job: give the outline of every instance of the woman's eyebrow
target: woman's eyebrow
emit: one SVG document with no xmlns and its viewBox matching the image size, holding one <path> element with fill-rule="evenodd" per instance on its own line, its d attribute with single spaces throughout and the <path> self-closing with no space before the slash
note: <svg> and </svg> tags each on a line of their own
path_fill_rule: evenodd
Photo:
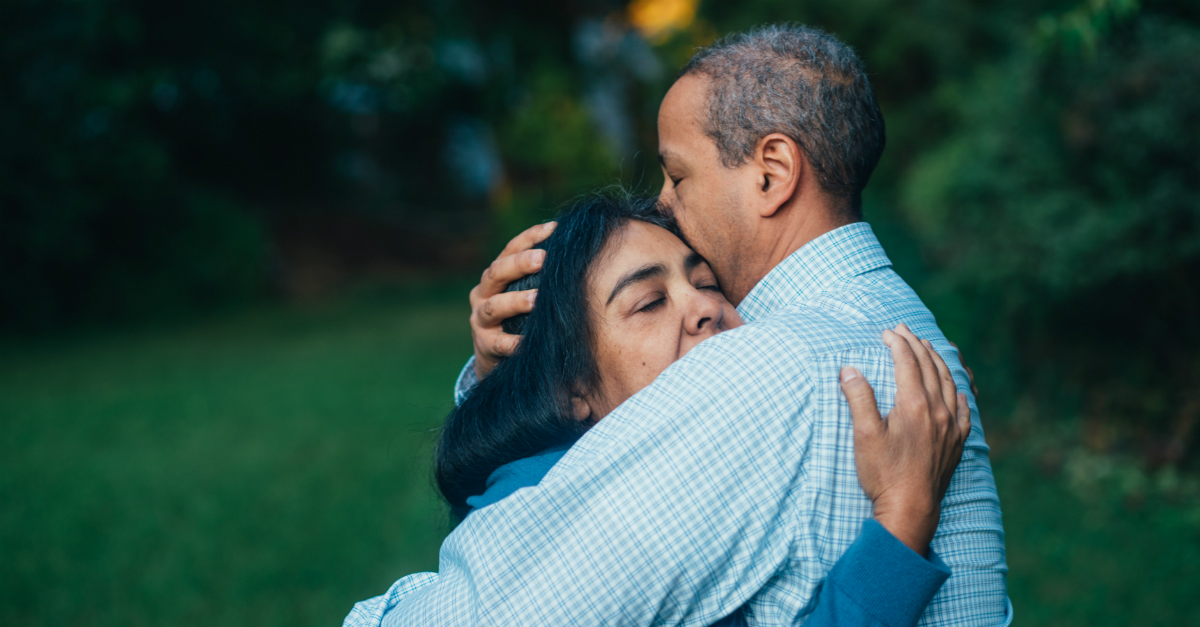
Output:
<svg viewBox="0 0 1200 627">
<path fill-rule="evenodd" d="M 661 264 L 651 264 L 625 274 L 619 279 L 606 302 L 606 306 L 611 303 L 622 290 L 636 283 L 664 275 L 667 269 Z"/>
<path fill-rule="evenodd" d="M 707 262 L 699 253 L 692 251 L 685 258 L 684 263 L 685 271 L 690 272 L 698 266 Z"/>
</svg>

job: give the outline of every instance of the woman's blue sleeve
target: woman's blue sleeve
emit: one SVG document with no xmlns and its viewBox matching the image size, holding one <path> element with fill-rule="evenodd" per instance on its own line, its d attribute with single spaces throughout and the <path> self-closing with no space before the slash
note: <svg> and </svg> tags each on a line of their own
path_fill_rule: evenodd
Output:
<svg viewBox="0 0 1200 627">
<path fill-rule="evenodd" d="M 804 623 L 808 627 L 842 627 L 857 626 L 880 627 L 914 627 L 928 604 L 952 572 L 930 548 L 928 558 L 922 558 L 893 536 L 874 519 L 867 519 L 860 535 L 831 569 L 817 597 L 816 607 Z M 743 614 L 739 610 L 711 627 L 744 627 Z"/>
<path fill-rule="evenodd" d="M 942 585 L 950 576 L 950 570 L 930 548 L 928 558 L 918 555 L 872 518 L 863 523 L 863 531 L 834 565 L 817 596 L 817 606 L 803 624 L 809 627 L 840 627 L 857 626 L 880 627 L 913 627 Z M 713 627 L 745 627 L 741 610 L 716 623 Z"/>
<path fill-rule="evenodd" d="M 818 597 L 816 608 L 805 624 L 816 627 L 857 625 L 887 627 L 913 627 L 935 594 L 952 572 L 930 548 L 928 558 L 923 558 L 894 537 L 873 518 L 864 522 L 862 532 L 831 570 Z"/>
</svg>

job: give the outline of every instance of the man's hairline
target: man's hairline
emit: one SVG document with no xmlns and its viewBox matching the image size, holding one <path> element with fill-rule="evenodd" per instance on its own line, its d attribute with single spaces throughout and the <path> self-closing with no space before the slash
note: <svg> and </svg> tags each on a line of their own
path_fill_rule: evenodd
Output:
<svg viewBox="0 0 1200 627">
<path fill-rule="evenodd" d="M 685 65 L 671 87 L 688 76 L 696 75 L 706 80 L 705 91 L 704 114 L 703 119 L 699 120 L 701 133 L 713 144 L 717 151 L 717 161 L 727 170 L 735 170 L 751 163 L 754 155 L 738 155 L 739 161 L 733 165 L 727 165 L 717 140 L 715 126 L 709 123 L 712 113 L 711 103 L 718 77 L 715 72 L 701 63 L 694 66 Z M 818 176 L 816 182 L 822 193 L 841 207 L 830 207 L 830 211 L 851 223 L 863 220 L 861 205 L 862 201 L 862 190 L 845 197 L 835 194 L 826 188 Z M 804 156 L 805 161 L 808 162 L 807 153 L 801 141 L 785 131 L 776 129 L 766 133 L 755 139 L 755 147 L 767 136 L 778 133 L 792 140 Z M 669 150 L 659 149 L 660 164 L 665 154 L 670 154 Z"/>
</svg>

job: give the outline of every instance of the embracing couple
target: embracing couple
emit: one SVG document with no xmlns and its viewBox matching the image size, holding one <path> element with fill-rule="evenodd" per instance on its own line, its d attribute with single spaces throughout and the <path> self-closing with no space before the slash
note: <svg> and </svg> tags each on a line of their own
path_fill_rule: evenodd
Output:
<svg viewBox="0 0 1200 627">
<path fill-rule="evenodd" d="M 817 29 L 775 25 L 728 37 L 697 53 L 664 98 L 658 116 L 659 152 L 666 181 L 657 200 L 603 195 L 583 200 L 552 224 L 535 226 L 512 241 L 471 294 L 475 355 L 464 369 L 437 450 L 436 481 L 460 522 L 441 547 L 439 572 L 404 576 L 383 595 L 356 604 L 345 625 L 792 625 L 1005 625 L 1011 621 L 1000 507 L 967 371 L 920 299 L 896 273 L 861 213 L 861 194 L 884 148 L 884 122 L 860 60 L 847 46 Z"/>
</svg>

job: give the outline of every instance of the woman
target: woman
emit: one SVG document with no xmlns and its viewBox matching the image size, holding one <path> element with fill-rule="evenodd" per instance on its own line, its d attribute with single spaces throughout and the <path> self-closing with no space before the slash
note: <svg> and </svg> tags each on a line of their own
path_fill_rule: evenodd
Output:
<svg viewBox="0 0 1200 627">
<path fill-rule="evenodd" d="M 656 210 L 652 199 L 594 197 L 582 202 L 561 218 L 553 235 L 540 245 L 546 252 L 542 270 L 511 285 L 510 290 L 538 289 L 537 301 L 530 314 L 505 321 L 506 331 L 524 336 L 513 356 L 501 360 L 447 418 L 438 446 L 436 468 L 437 484 L 458 518 L 501 500 L 521 488 L 536 485 L 582 434 L 704 339 L 742 324 L 734 308 L 723 296 L 707 263 L 674 234 L 670 224 Z M 908 612 L 898 624 L 912 624 L 949 573 L 936 557 L 903 556 L 892 546 L 879 549 L 893 552 L 880 562 L 900 576 L 908 574 L 892 556 L 921 571 L 927 585 L 915 585 L 904 592 L 886 591 L 911 605 L 916 598 L 918 612 Z M 399 580 L 386 595 L 358 604 L 345 623 L 349 625 L 379 624 L 403 594 L 420 587 L 436 575 L 422 574 Z M 868 624 L 875 619 L 851 606 L 863 604 L 863 599 L 846 600 L 831 592 L 822 595 L 810 619 L 819 624 Z M 923 352 L 945 374 L 945 364 L 912 337 L 909 344 L 893 333 L 888 343 Z M 954 412 L 966 400 L 939 386 L 940 379 L 928 388 Z M 884 595 L 865 599 L 875 613 L 897 600 Z M 741 615 L 736 613 L 720 624 L 736 624 Z M 901 389 L 898 394 L 924 391 Z M 829 580 L 840 576 L 836 567 Z M 963 435 L 955 445 L 961 450 Z"/>
<path fill-rule="evenodd" d="M 537 305 L 530 314 L 505 321 L 510 332 L 524 335 L 520 348 L 496 367 L 447 418 L 438 447 L 436 475 L 440 489 L 457 514 L 466 514 L 467 499 L 483 494 L 488 479 L 500 466 L 554 448 L 558 456 L 589 427 L 654 379 L 660 372 L 702 340 L 742 322 L 721 292 L 707 263 L 667 229 L 671 226 L 655 210 L 654 200 L 597 198 L 583 202 L 561 219 L 554 235 L 543 244 L 547 258 L 544 270 L 511 285 L 510 290 L 539 289 Z"/>
</svg>

